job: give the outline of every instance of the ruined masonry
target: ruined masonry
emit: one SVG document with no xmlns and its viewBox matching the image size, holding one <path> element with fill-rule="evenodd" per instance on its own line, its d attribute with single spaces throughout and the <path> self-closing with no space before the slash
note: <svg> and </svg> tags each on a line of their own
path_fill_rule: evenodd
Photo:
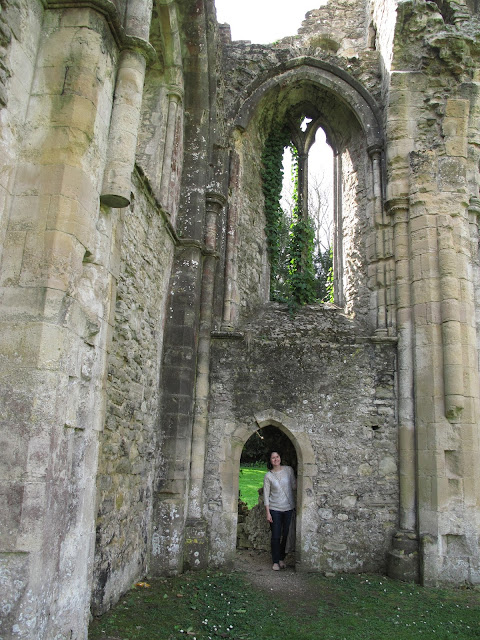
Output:
<svg viewBox="0 0 480 640">
<path fill-rule="evenodd" d="M 86 640 L 89 615 L 105 612 L 138 578 L 179 573 L 188 568 L 229 567 L 235 556 L 239 460 L 244 443 L 258 428 L 275 427 L 290 439 L 298 459 L 296 571 L 379 572 L 425 584 L 480 584 L 480 487 L 479 390 L 480 276 L 478 244 L 480 133 L 480 18 L 474 0 L 334 0 L 308 12 L 297 33 L 268 46 L 231 41 L 229 26 L 218 24 L 213 0 L 0 0 L 0 531 L 0 639 L 5 640 Z M 292 120 L 306 117 L 324 130 L 334 155 L 334 304 L 305 305 L 291 315 L 286 304 L 269 301 L 270 271 L 262 177 L 262 157 L 268 137 Z"/>
</svg>

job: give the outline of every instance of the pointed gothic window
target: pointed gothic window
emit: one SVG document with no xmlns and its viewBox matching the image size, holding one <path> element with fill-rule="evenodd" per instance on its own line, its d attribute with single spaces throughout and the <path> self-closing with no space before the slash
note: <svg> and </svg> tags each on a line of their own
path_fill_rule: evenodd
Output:
<svg viewBox="0 0 480 640">
<path fill-rule="evenodd" d="M 278 260 L 272 274 L 272 299 L 287 300 L 293 295 L 299 303 L 326 302 L 338 302 L 341 298 L 339 287 L 334 287 L 334 271 L 335 239 L 338 235 L 334 220 L 334 154 L 320 120 L 314 113 L 311 117 L 303 112 L 300 116 L 290 117 L 288 128 L 289 145 L 284 147 L 283 160 L 283 184 L 280 204 L 281 216 L 278 228 Z M 301 290 L 295 292 L 296 285 Z"/>
</svg>

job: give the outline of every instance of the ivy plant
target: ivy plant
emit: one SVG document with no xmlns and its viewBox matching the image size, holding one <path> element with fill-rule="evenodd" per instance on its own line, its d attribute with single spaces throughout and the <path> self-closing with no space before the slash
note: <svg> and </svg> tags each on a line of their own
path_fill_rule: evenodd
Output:
<svg viewBox="0 0 480 640">
<path fill-rule="evenodd" d="M 294 310 L 301 305 L 313 303 L 318 300 L 314 261 L 314 231 L 312 223 L 300 210 L 298 192 L 298 155 L 294 146 L 290 141 L 290 136 L 287 128 L 274 126 L 265 142 L 262 158 L 263 167 L 262 180 L 265 205 L 267 246 L 271 268 L 270 295 L 272 300 L 288 303 L 290 309 Z M 293 210 L 288 236 L 286 234 L 287 218 L 280 204 L 283 182 L 283 152 L 288 145 L 292 151 L 293 161 L 292 165 L 293 195 Z"/>
<path fill-rule="evenodd" d="M 271 272 L 270 287 L 270 296 L 272 300 L 287 302 L 287 290 L 281 286 L 284 280 L 281 276 L 282 266 L 282 249 L 287 244 L 288 232 L 283 211 L 280 204 L 283 181 L 283 154 L 285 146 L 289 144 L 289 135 L 287 129 L 280 127 L 274 127 L 265 142 L 262 157 L 262 182 L 265 206 L 267 249 L 270 261 Z"/>
</svg>

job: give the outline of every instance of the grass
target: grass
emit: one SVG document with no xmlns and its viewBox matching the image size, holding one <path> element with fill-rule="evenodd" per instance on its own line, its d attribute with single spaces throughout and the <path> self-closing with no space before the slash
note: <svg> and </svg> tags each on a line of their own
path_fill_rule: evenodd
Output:
<svg viewBox="0 0 480 640">
<path fill-rule="evenodd" d="M 393 581 L 381 576 L 343 575 L 328 578 L 319 574 L 303 575 L 306 585 L 305 590 L 295 598 L 291 594 L 285 599 L 271 591 L 263 592 L 252 586 L 242 574 L 202 571 L 171 578 L 152 581 L 149 587 L 134 587 L 111 612 L 91 623 L 89 640 L 217 640 L 224 637 L 233 640 L 276 640 L 280 637 L 295 640 L 424 640 L 471 640 L 480 638 L 480 594 L 478 590 L 431 589 Z"/>
<path fill-rule="evenodd" d="M 259 463 L 257 464 L 246 464 L 241 466 L 239 478 L 239 489 L 241 499 L 247 504 L 250 509 L 258 503 L 258 488 L 262 487 L 264 476 L 267 470 L 265 463 Z"/>
</svg>

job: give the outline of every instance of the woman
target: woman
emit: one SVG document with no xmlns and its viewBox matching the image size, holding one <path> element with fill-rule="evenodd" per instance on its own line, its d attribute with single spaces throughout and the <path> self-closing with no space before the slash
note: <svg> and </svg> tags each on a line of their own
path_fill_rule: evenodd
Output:
<svg viewBox="0 0 480 640">
<path fill-rule="evenodd" d="M 296 480 L 292 467 L 281 465 L 281 458 L 278 452 L 271 451 L 267 465 L 269 471 L 264 476 L 264 501 L 267 519 L 270 524 L 271 533 L 272 569 L 276 571 L 286 567 L 285 562 L 285 549 L 289 529 L 295 504 L 294 492 L 296 488 Z"/>
</svg>

